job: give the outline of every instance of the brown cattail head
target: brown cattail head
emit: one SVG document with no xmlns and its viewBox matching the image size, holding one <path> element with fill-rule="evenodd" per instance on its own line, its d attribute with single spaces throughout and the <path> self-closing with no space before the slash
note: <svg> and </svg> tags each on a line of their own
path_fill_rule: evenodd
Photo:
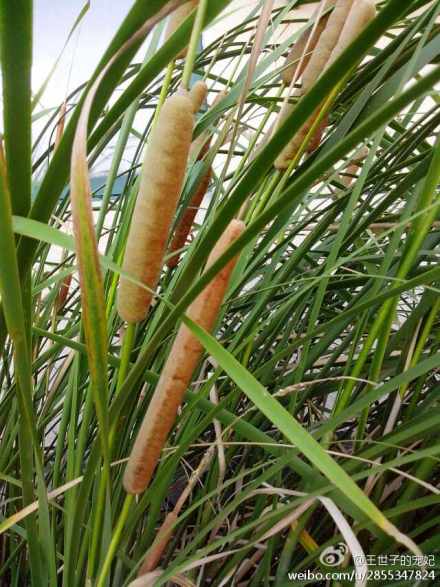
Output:
<svg viewBox="0 0 440 587">
<path fill-rule="evenodd" d="M 178 409 L 182 402 L 184 395 L 202 355 L 202 346 L 198 340 L 185 325 L 181 325 L 171 349 L 133 447 L 125 472 L 123 481 L 126 491 L 131 494 L 138 494 L 145 490 L 150 481 L 164 445 L 174 424 Z M 187 314 L 190 319 L 209 332 L 213 329 L 223 301 L 236 260 L 234 257 L 205 288 L 188 308 Z M 228 226 L 211 253 L 207 262 L 207 268 L 212 266 L 215 262 L 244 231 L 245 225 L 242 221 L 233 220 Z"/>
<path fill-rule="evenodd" d="M 361 163 L 368 157 L 370 151 L 368 147 L 369 146 L 364 145 L 363 146 L 359 148 L 357 152 L 353 155 L 352 160 L 353 162 L 358 164 L 359 167 L 361 167 Z"/>
<path fill-rule="evenodd" d="M 193 142 L 191 146 L 190 155 L 190 159 L 199 161 L 199 160 L 203 159 L 209 150 L 211 141 L 211 136 L 209 130 L 206 130 L 199 135 Z M 212 110 L 221 100 L 227 96 L 227 92 L 223 90 L 218 93 L 209 109 Z"/>
<path fill-rule="evenodd" d="M 238 257 L 234 257 L 223 268 L 207 286 L 199 296 L 188 309 L 188 316 L 210 332 L 214 324 L 221 304 L 225 295 L 231 274 Z M 241 235 L 247 227 L 243 221 L 234 219 L 229 224 L 216 244 L 210 254 L 207 261 L 206 269 L 209 269 L 229 248 Z M 217 309 L 213 313 L 213 308 Z"/>
<path fill-rule="evenodd" d="M 309 154 L 313 153 L 320 145 L 324 134 L 326 130 L 329 123 L 329 116 L 327 113 L 322 119 L 311 138 L 307 146 L 306 152 Z"/>
<path fill-rule="evenodd" d="M 198 113 L 206 99 L 208 93 L 208 89 L 207 85 L 204 81 L 198 80 L 190 90 L 190 97 L 193 102 L 194 109 L 194 113 Z"/>
<path fill-rule="evenodd" d="M 368 157 L 369 151 L 368 147 L 363 146 L 352 158 L 347 165 L 344 172 L 339 176 L 339 182 L 348 188 L 353 182 L 357 178 L 359 170 L 362 168 L 363 161 Z"/>
<path fill-rule="evenodd" d="M 356 38 L 375 16 L 376 12 L 374 0 L 337 0 L 333 11 L 328 19 L 327 23 L 319 38 L 312 55 L 303 73 L 302 81 L 303 91 L 308 91 L 320 76 Z M 310 118 L 289 142 L 277 158 L 274 164 L 277 169 L 287 169 L 292 160 L 298 152 L 318 115 L 319 107 Z M 328 123 L 329 118 L 325 117 L 317 129 L 307 148 L 307 152 L 313 152 L 319 145 Z M 286 111 L 282 116 L 286 117 Z"/>
<path fill-rule="evenodd" d="M 319 110 L 317 110 L 298 131 L 279 154 L 274 163 L 275 168 L 281 170 L 287 169 L 289 166 L 291 161 L 299 151 L 319 114 Z M 314 146 L 318 141 L 318 147 L 322 134 L 325 130 L 326 118 L 323 118 L 323 120 L 319 125 L 310 140 L 309 146 Z M 292 112 L 293 106 L 289 104 L 289 108 L 285 109 L 284 113 L 284 117 L 286 117 Z"/>
<path fill-rule="evenodd" d="M 219 104 L 223 99 L 227 97 L 228 93 L 228 91 L 226 90 L 221 90 L 217 95 L 213 101 L 211 108 L 213 108 Z"/>
<path fill-rule="evenodd" d="M 199 161 L 199 160 L 203 159 L 209 150 L 211 142 L 211 135 L 209 129 L 207 129 L 198 135 L 198 136 L 193 142 L 191 146 L 190 155 L 190 159 Z M 210 110 L 214 109 L 218 104 L 222 100 L 228 95 L 228 91 L 222 90 L 217 95 L 213 101 L 212 105 L 210 106 Z"/>
<path fill-rule="evenodd" d="M 170 269 L 175 268 L 178 264 L 180 257 L 180 251 L 186 243 L 199 208 L 207 191 L 213 175 L 211 166 L 207 172 L 201 179 L 192 198 L 177 227 L 170 247 L 171 256 L 167 259 L 167 264 Z M 203 131 L 192 143 L 189 157 L 191 161 L 202 161 L 210 149 L 211 137 L 208 131 Z M 211 107 L 213 108 L 228 94 L 223 89 L 216 97 Z M 190 91 L 194 90 L 196 86 Z"/>
<path fill-rule="evenodd" d="M 138 575 L 140 577 L 155 570 L 159 562 L 165 548 L 172 536 L 178 516 L 175 512 L 170 512 L 166 517 L 158 533 L 139 570 Z"/>
<path fill-rule="evenodd" d="M 353 3 L 357 3 L 353 0 L 337 0 L 334 9 L 331 14 L 323 31 L 319 38 L 312 55 L 302 75 L 302 85 L 304 90 L 308 91 L 313 85 L 323 72 L 332 52 L 338 41 L 340 35 Z"/>
<path fill-rule="evenodd" d="M 193 10 L 197 7 L 198 0 L 189 0 L 184 3 L 174 10 L 170 16 L 165 33 L 165 41 L 169 39 L 189 16 Z M 177 56 L 178 59 L 184 59 L 187 54 L 187 48 L 184 48 Z"/>
<path fill-rule="evenodd" d="M 64 306 L 68 296 L 71 283 L 72 279 L 72 272 L 64 277 L 60 284 L 58 293 L 56 298 L 55 305 L 55 312 L 58 313 Z"/>
<path fill-rule="evenodd" d="M 171 269 L 177 266 L 180 258 L 181 249 L 185 246 L 192 228 L 195 218 L 207 191 L 212 177 L 212 169 L 209 168 L 208 172 L 203 176 L 193 196 L 190 200 L 188 207 L 184 212 L 176 230 L 170 246 L 170 256 L 167 261 L 167 266 Z"/>
<path fill-rule="evenodd" d="M 356 0 L 352 6 L 341 32 L 337 43 L 332 52 L 326 65 L 326 70 L 340 55 L 360 34 L 375 17 L 376 15 L 376 8 L 374 0 Z"/>
<path fill-rule="evenodd" d="M 121 318 L 131 324 L 145 319 L 160 274 L 171 225 L 183 184 L 191 141 L 194 121 L 192 101 L 185 95 L 174 95 L 166 100 L 161 110 L 145 154 L 138 195 L 129 232 L 123 266 L 123 270 L 150 289 L 146 289 L 121 276 L 118 297 L 118 311 Z"/>
<path fill-rule="evenodd" d="M 290 85 L 295 74 L 298 79 L 301 76 L 310 61 L 311 55 L 317 44 L 321 35 L 327 24 L 330 14 L 325 14 L 319 20 L 312 35 L 312 28 L 303 32 L 292 47 L 285 60 L 285 64 L 290 66 L 282 71 L 281 77 L 285 85 Z M 327 0 L 323 10 L 324 13 L 335 3 L 335 0 Z M 316 10 L 312 18 L 313 22 L 316 18 L 318 13 Z"/>
</svg>

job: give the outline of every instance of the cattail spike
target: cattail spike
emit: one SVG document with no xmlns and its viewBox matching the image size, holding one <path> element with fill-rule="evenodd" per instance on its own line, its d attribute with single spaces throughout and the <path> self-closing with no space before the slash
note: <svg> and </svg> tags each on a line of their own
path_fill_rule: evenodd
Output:
<svg viewBox="0 0 440 587">
<path fill-rule="evenodd" d="M 285 60 L 285 65 L 291 64 L 288 68 L 284 69 L 281 75 L 283 81 L 286 86 L 291 84 L 294 74 L 298 78 L 302 75 L 310 60 L 311 55 L 317 44 L 321 35 L 327 24 L 330 14 L 324 14 L 316 25 L 315 29 L 312 36 L 312 29 L 310 28 L 302 33 L 292 47 Z M 335 0 L 327 0 L 322 12 L 324 13 L 335 4 Z M 316 18 L 318 13 L 316 10 L 312 17 L 313 22 Z M 300 65 L 300 59 L 304 55 Z M 307 48 L 306 54 L 304 54 L 306 48 Z"/>
<path fill-rule="evenodd" d="M 170 255 L 171 255 L 167 261 L 167 265 L 170 269 L 176 267 L 180 258 L 180 251 L 185 245 L 192 228 L 195 218 L 207 191 L 212 177 L 212 169 L 210 168 L 206 174 L 202 178 L 187 208 L 184 212 L 176 230 L 170 246 Z"/>
<path fill-rule="evenodd" d="M 343 173 L 339 175 L 339 180 L 344 186 L 348 188 L 353 182 L 356 178 L 358 174 L 359 169 L 362 169 L 363 161 L 368 157 L 369 151 L 368 147 L 363 146 L 352 158 L 347 165 Z"/>
<path fill-rule="evenodd" d="M 70 273 L 64 277 L 59 286 L 59 290 L 56 299 L 54 307 L 57 314 L 64 306 L 66 302 L 69 292 L 70 287 L 72 280 L 72 273 Z"/>
<path fill-rule="evenodd" d="M 375 16 L 376 12 L 374 0 L 337 0 L 335 7 L 329 18 L 326 26 L 320 37 L 310 60 L 303 74 L 302 82 L 303 90 L 308 91 L 319 77 L 357 37 Z M 288 168 L 290 163 L 298 152 L 320 112 L 320 108 L 318 108 L 285 147 L 276 159 L 274 165 L 276 169 L 283 170 Z M 319 145 L 328 123 L 328 118 L 324 117 L 305 149 L 308 153 L 313 152 Z M 281 121 L 293 110 L 290 106 L 279 115 Z"/>
<path fill-rule="evenodd" d="M 207 85 L 204 81 L 198 80 L 191 89 L 189 93 L 190 97 L 193 102 L 194 110 L 193 108 L 194 113 L 198 113 L 206 99 L 208 93 L 208 89 Z"/>
<path fill-rule="evenodd" d="M 139 190 L 124 257 L 123 270 L 149 288 L 148 290 L 122 277 L 120 281 L 118 297 L 118 311 L 121 318 L 130 323 L 135 323 L 145 318 L 160 274 L 171 224 L 182 188 L 191 142 L 194 121 L 192 101 L 185 95 L 175 95 L 165 101 L 150 139 L 145 156 Z"/>
<path fill-rule="evenodd" d="M 329 122 L 329 116 L 327 113 L 322 119 L 311 138 L 307 146 L 306 152 L 309 154 L 313 153 L 320 145 L 324 134 L 328 126 Z"/>
<path fill-rule="evenodd" d="M 172 241 L 170 247 L 171 256 L 167 259 L 167 264 L 170 269 L 177 267 L 180 257 L 180 252 L 186 243 L 192 227 L 199 208 L 207 191 L 213 175 L 211 166 L 205 175 L 201 179 L 195 192 L 177 227 Z M 208 131 L 204 131 L 192 142 L 189 159 L 199 161 L 203 160 L 209 150 L 211 142 L 211 138 Z M 216 97 L 212 104 L 211 109 L 215 107 L 227 94 L 223 89 Z"/>
<path fill-rule="evenodd" d="M 301 147 L 316 119 L 319 114 L 319 108 L 306 122 L 293 137 L 277 157 L 274 163 L 275 168 L 281 170 L 287 169 L 291 161 Z M 311 138 L 307 148 L 307 152 L 311 152 L 317 148 L 328 123 L 328 116 L 325 116 L 319 124 Z M 284 108 L 278 124 L 281 124 L 290 115 L 294 108 L 294 106 L 290 104 L 285 108 Z"/>
<path fill-rule="evenodd" d="M 182 402 L 184 395 L 202 355 L 202 346 L 198 340 L 185 325 L 181 325 L 173 344 L 133 447 L 124 475 L 124 487 L 129 494 L 138 494 L 145 490 L 150 481 L 160 456 L 163 447 L 174 424 L 178 409 Z M 205 288 L 189 307 L 187 313 L 188 317 L 208 332 L 212 331 L 218 316 L 236 260 L 234 257 Z M 207 269 L 215 262 L 244 231 L 245 225 L 242 221 L 233 220 L 228 226 L 211 253 L 207 262 Z"/>
<path fill-rule="evenodd" d="M 337 0 L 334 9 L 329 17 L 328 21 L 324 30 L 320 36 L 314 51 L 303 73 L 302 80 L 302 86 L 304 91 L 308 91 L 314 84 L 323 72 L 332 52 L 338 41 L 341 32 L 353 4 L 356 3 L 355 0 Z"/>
<path fill-rule="evenodd" d="M 205 130 L 194 140 L 191 146 L 190 153 L 190 158 L 191 160 L 195 159 L 199 161 L 204 158 L 210 147 L 211 138 L 209 130 Z M 211 111 L 222 100 L 226 97 L 228 93 L 224 89 L 218 93 L 210 107 Z"/>
<path fill-rule="evenodd" d="M 228 94 L 227 90 L 221 90 L 217 95 L 213 101 L 212 106 L 211 104 L 211 109 L 218 105 L 224 98 L 226 98 Z"/>
<path fill-rule="evenodd" d="M 357 0 L 353 5 L 348 15 L 338 40 L 337 44 L 334 48 L 326 65 L 326 70 L 340 55 L 360 34 L 375 17 L 376 15 L 376 9 L 374 0 Z"/>
</svg>

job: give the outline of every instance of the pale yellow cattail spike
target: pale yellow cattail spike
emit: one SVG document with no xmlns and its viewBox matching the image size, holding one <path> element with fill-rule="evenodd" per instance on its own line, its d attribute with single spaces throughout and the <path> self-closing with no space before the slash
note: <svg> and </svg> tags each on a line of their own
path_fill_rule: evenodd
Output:
<svg viewBox="0 0 440 587">
<path fill-rule="evenodd" d="M 193 104 L 187 95 L 174 95 L 166 100 L 161 110 L 146 150 L 138 195 L 127 242 L 123 265 L 123 270 L 149 288 L 148 290 L 121 276 L 118 297 L 118 312 L 121 318 L 130 323 L 139 322 L 146 317 L 153 294 L 160 274 L 171 225 L 184 179 L 194 124 Z"/>
<path fill-rule="evenodd" d="M 221 90 L 217 95 L 214 100 L 211 106 L 211 108 L 213 108 L 218 105 L 221 101 L 222 100 L 227 97 L 228 93 L 228 91 L 226 90 Z"/>
<path fill-rule="evenodd" d="M 342 0 L 338 0 L 328 21 L 327 26 L 320 38 L 308 66 L 303 75 L 303 89 L 308 90 L 318 78 L 339 56 L 355 39 L 376 15 L 376 10 L 374 0 Z M 311 128 L 319 112 L 319 108 L 302 127 L 286 146 L 277 158 L 274 164 L 275 168 L 280 170 L 287 169 L 292 159 L 298 151 Z M 329 49 L 335 40 L 335 44 L 329 55 Z M 324 55 L 327 55 L 327 61 L 324 63 Z M 336 31 L 340 31 L 337 38 Z M 321 127 L 320 132 L 326 130 Z"/>
<path fill-rule="evenodd" d="M 337 0 L 334 9 L 329 18 L 326 26 L 320 37 L 306 68 L 303 73 L 302 80 L 302 86 L 304 91 L 308 91 L 314 84 L 323 72 L 332 52 L 336 45 L 349 13 L 353 5 L 357 3 L 357 0 Z"/>
<path fill-rule="evenodd" d="M 324 16 L 321 17 L 314 30 L 310 28 L 302 33 L 288 54 L 285 61 L 285 65 L 291 64 L 288 68 L 284 69 L 281 75 L 283 81 L 285 85 L 290 85 L 295 74 L 300 77 L 309 63 L 312 53 L 315 48 L 322 33 L 326 26 L 330 15 L 324 13 L 335 4 L 335 0 L 326 0 L 323 10 Z M 312 21 L 315 21 L 319 12 L 319 8 L 312 16 Z M 303 58 L 301 64 L 300 63 L 302 56 Z"/>
<path fill-rule="evenodd" d="M 196 114 L 201 108 L 206 98 L 208 93 L 208 89 L 207 85 L 204 81 L 198 80 L 191 89 L 189 93 L 190 97 L 193 102 L 193 110 Z"/>
<path fill-rule="evenodd" d="M 199 160 L 203 158 L 209 148 L 210 137 L 212 132 L 208 129 L 198 135 L 198 136 L 193 142 L 191 146 L 190 153 L 190 161 L 197 159 Z M 228 95 L 226 91 L 223 90 L 218 93 L 209 109 L 212 110 L 223 99 Z"/>
<path fill-rule="evenodd" d="M 200 182 L 187 208 L 184 212 L 175 230 L 175 233 L 169 248 L 169 257 L 167 261 L 168 268 L 175 268 L 179 262 L 181 250 L 186 243 L 191 230 L 199 208 L 208 189 L 213 174 L 210 166 L 208 171 L 200 180 Z M 189 158 L 191 162 L 196 160 L 202 161 L 209 150 L 211 141 L 210 131 L 208 128 L 198 136 L 193 142 L 191 146 Z M 222 90 L 217 96 L 213 102 L 211 109 L 215 107 L 220 100 L 228 94 Z M 195 87 L 191 90 L 191 94 Z"/>
<path fill-rule="evenodd" d="M 356 0 L 349 13 L 336 45 L 332 52 L 326 67 L 327 69 L 340 55 L 359 35 L 376 16 L 376 9 L 374 0 Z"/>
<path fill-rule="evenodd" d="M 184 395 L 202 355 L 202 346 L 198 340 L 186 326 L 181 325 L 164 367 L 133 447 L 125 472 L 123 481 L 126 491 L 131 494 L 138 494 L 145 490 L 149 483 L 161 454 L 162 449 L 174 424 L 178 409 L 182 402 Z M 214 278 L 197 297 L 187 310 L 188 317 L 208 332 L 212 331 L 218 316 L 236 260 L 232 259 Z M 244 231 L 245 225 L 242 221 L 232 220 L 208 257 L 207 267 L 212 266 L 215 262 Z"/>
<path fill-rule="evenodd" d="M 176 228 L 175 233 L 169 248 L 169 257 L 167 261 L 167 265 L 170 269 L 175 267 L 179 264 L 181 250 L 185 245 L 200 207 L 207 191 L 212 177 L 212 169 L 210 168 L 203 178 L 202 177 L 198 186 L 187 208 L 184 212 L 180 221 Z"/>
<path fill-rule="evenodd" d="M 364 144 L 354 155 L 351 159 L 355 162 L 360 163 L 368 157 L 370 151 L 368 147 Z"/>
<path fill-rule="evenodd" d="M 281 170 L 287 169 L 292 159 L 301 147 L 313 125 L 319 113 L 318 109 L 299 130 L 279 154 L 274 163 L 275 168 Z M 284 118 L 286 118 L 292 111 L 294 107 L 289 104 L 289 108 L 284 111 Z"/>
<path fill-rule="evenodd" d="M 364 146 L 357 152 L 356 152 L 352 158 L 347 165 L 345 169 L 344 173 L 340 174 L 339 180 L 344 186 L 348 188 L 353 182 L 357 176 L 360 168 L 362 168 L 363 161 L 368 157 L 369 151 L 368 147 Z"/>
<path fill-rule="evenodd" d="M 165 41 L 169 39 L 180 26 L 197 6 L 198 4 L 198 0 L 189 0 L 174 10 L 170 16 L 165 33 Z M 177 59 L 178 58 L 184 59 L 187 54 L 187 48 L 185 48 L 177 55 Z"/>
</svg>

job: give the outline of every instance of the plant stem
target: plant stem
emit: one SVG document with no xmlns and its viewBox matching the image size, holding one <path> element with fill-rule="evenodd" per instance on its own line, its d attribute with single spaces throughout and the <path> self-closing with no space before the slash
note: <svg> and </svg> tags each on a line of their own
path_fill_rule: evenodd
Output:
<svg viewBox="0 0 440 587">
<path fill-rule="evenodd" d="M 121 513 L 114 531 L 102 569 L 97 582 L 97 587 L 104 587 L 107 576 L 110 570 L 111 564 L 121 537 L 122 532 L 129 513 L 130 508 L 133 501 L 133 495 L 126 495 Z"/>
<path fill-rule="evenodd" d="M 173 60 L 168 65 L 163 83 L 159 97 L 152 124 L 151 130 L 153 130 L 156 124 L 162 107 L 166 99 L 169 88 L 171 84 L 173 71 L 174 71 L 175 61 Z"/>
<path fill-rule="evenodd" d="M 190 86 L 190 82 L 198 47 L 199 41 L 202 31 L 205 19 L 206 12 L 207 10 L 208 0 L 200 0 L 198 6 L 192 31 L 186 59 L 182 76 L 182 81 L 181 83 L 182 87 L 188 90 Z"/>
<path fill-rule="evenodd" d="M 97 507 L 92 536 L 92 541 L 88 564 L 88 576 L 93 579 L 100 540 L 100 533 L 105 509 L 108 474 L 105 468 L 100 479 L 97 501 Z M 136 324 L 128 324 L 123 338 L 123 342 L 121 350 L 121 360 L 118 375 L 116 392 L 117 394 L 126 377 L 130 364 L 130 358 L 135 338 L 136 328 Z M 110 565 L 114 551 L 110 558 L 111 548 L 115 535 L 114 535 L 104 564 Z M 110 453 L 112 446 L 115 432 L 111 431 L 109 441 L 109 447 Z M 123 508 L 115 530 L 115 533 L 120 526 L 122 516 L 126 515 Z M 124 502 L 124 508 L 129 506 Z M 101 578 L 104 571 L 104 567 L 101 572 Z M 122 524 L 126 521 L 124 517 Z"/>
<path fill-rule="evenodd" d="M 135 338 L 136 330 L 136 324 L 128 324 L 123 338 L 123 342 L 121 352 L 121 361 L 118 373 L 117 388 L 117 393 L 124 382 L 129 368 L 130 362 L 130 356 L 132 351 Z"/>
</svg>

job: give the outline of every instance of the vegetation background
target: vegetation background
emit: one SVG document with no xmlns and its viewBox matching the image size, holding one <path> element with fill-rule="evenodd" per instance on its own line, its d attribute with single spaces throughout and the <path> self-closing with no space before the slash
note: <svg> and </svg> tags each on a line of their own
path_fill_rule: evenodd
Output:
<svg viewBox="0 0 440 587">
<path fill-rule="evenodd" d="M 206 45 L 183 61 L 175 57 L 199 33 L 192 14 L 165 43 L 163 39 L 167 0 L 134 0 L 89 81 L 73 90 L 57 108 L 42 108 L 47 84 L 32 88 L 32 0 L 0 1 L 0 40 L 3 96 L 4 153 L 0 161 L 0 347 L 0 477 L 1 481 L 0 580 L 4 585 L 129 585 L 149 555 L 148 574 L 137 585 L 285 585 L 292 570 L 327 569 L 319 558 L 326 548 L 345 542 L 350 551 L 343 568 L 365 569 L 362 556 L 406 554 L 417 558 L 416 570 L 434 571 L 421 556 L 439 555 L 439 320 L 440 162 L 439 121 L 439 0 L 378 1 L 378 16 L 302 98 L 291 98 L 295 109 L 275 133 L 270 132 L 288 90 L 279 78 L 288 49 L 306 26 L 302 1 L 256 1 L 238 14 L 229 0 L 200 0 Z M 193 139 L 205 133 L 212 140 L 204 157 L 190 159 L 174 227 L 202 178 L 212 166 L 212 182 L 177 268 L 164 266 L 153 307 L 125 345 L 125 328 L 116 311 L 116 291 L 145 146 L 158 108 L 191 72 L 209 85 L 207 103 L 197 118 Z M 186 321 L 206 351 L 194 377 L 151 486 L 137 498 L 128 501 L 121 481 L 125 463 L 185 310 L 217 272 L 238 252 L 239 258 L 213 336 Z M 329 123 L 319 148 L 281 173 L 272 163 L 290 139 L 323 101 L 330 106 Z M 242 216 L 247 230 L 210 270 L 200 275 L 208 255 L 232 218 Z M 105 184 L 89 190 L 89 176 L 106 167 Z M 355 174 L 350 163 L 365 145 L 369 153 Z M 87 2 L 71 30 L 87 17 Z M 401 562 L 380 569 L 408 570 Z M 378 584 L 399 585 L 403 580 L 391 578 Z M 120 195 L 114 196 L 114 181 L 119 175 Z M 72 201 L 80 212 L 72 218 Z M 431 574 L 424 584 L 437 584 Z"/>
</svg>

